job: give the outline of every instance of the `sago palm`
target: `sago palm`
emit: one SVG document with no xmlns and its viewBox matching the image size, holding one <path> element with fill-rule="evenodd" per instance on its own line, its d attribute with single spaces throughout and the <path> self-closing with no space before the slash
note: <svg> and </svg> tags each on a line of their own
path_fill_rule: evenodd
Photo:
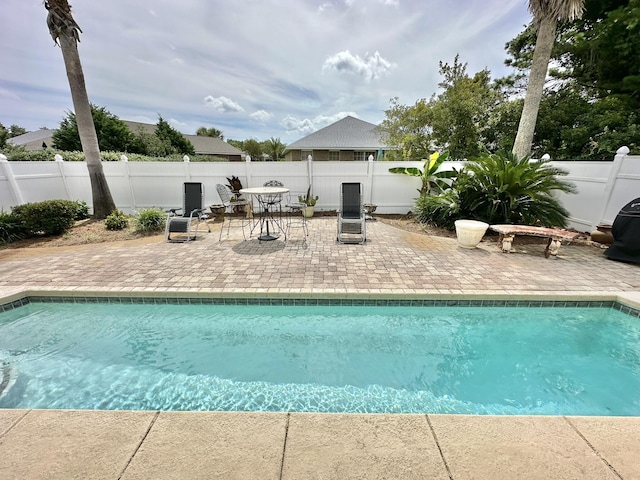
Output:
<svg viewBox="0 0 640 480">
<path fill-rule="evenodd" d="M 458 179 L 458 194 L 460 199 L 459 212 L 470 217 L 490 223 L 502 223 L 565 227 L 568 213 L 553 195 L 554 192 L 574 193 L 574 185 L 558 177 L 565 176 L 567 172 L 551 165 L 548 160 L 530 161 L 528 157 L 519 158 L 511 152 L 501 152 L 493 155 L 486 155 L 466 166 Z"/>
<path fill-rule="evenodd" d="M 530 153 L 534 135 L 537 118 L 552 49 L 555 41 L 556 29 L 558 21 L 570 21 L 580 17 L 584 9 L 585 0 L 529 0 L 529 9 L 537 26 L 536 41 L 526 94 L 516 137 L 513 148 L 513 153 L 520 157 L 524 157 Z"/>
</svg>

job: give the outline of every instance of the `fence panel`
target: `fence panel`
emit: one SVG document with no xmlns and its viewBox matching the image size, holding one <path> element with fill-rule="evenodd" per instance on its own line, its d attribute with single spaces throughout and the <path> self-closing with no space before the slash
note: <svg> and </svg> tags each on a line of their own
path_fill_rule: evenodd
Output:
<svg viewBox="0 0 640 480">
<path fill-rule="evenodd" d="M 313 194 L 320 196 L 316 208 L 320 211 L 336 210 L 339 206 L 339 184 L 343 182 L 361 182 L 364 187 L 364 202 L 377 204 L 376 214 L 404 214 L 413 209 L 421 183 L 419 178 L 389 173 L 390 168 L 401 166 L 423 168 L 423 162 L 324 162 L 291 162 L 104 162 L 103 166 L 116 206 L 127 214 L 147 207 L 174 208 L 182 205 L 182 184 L 186 181 L 202 182 L 205 187 L 205 206 L 221 203 L 215 188 L 217 183 L 228 184 L 227 177 L 238 176 L 245 187 L 258 186 L 269 180 L 280 180 L 293 192 L 306 192 L 308 185 L 312 184 Z M 612 223 L 621 207 L 640 194 L 640 156 L 628 156 L 628 149 L 622 147 L 612 162 L 551 162 L 569 172 L 565 178 L 575 184 L 578 191 L 576 195 L 560 194 L 558 198 L 570 213 L 570 226 L 580 231 L 590 231 L 599 223 Z M 84 200 L 91 206 L 91 190 L 87 168 L 85 162 L 12 162 L 0 161 L 0 210 L 9 211 L 15 204 L 53 199 Z M 464 162 L 445 162 L 442 167 L 460 169 Z"/>
</svg>

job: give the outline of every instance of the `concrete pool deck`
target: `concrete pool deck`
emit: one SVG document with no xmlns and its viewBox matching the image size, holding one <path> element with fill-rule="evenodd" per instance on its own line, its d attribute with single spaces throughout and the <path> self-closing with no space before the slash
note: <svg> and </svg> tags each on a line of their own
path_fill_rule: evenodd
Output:
<svg viewBox="0 0 640 480">
<path fill-rule="evenodd" d="M 472 479 L 640 479 L 640 417 L 533 417 L 441 415 L 368 415 L 344 414 L 0 410 L 0 479 L 78 478 L 133 479 L 152 478 L 248 478 L 305 479 L 309 478 Z M 218 243 L 218 224 L 213 225 L 213 232 L 187 244 L 166 244 L 161 237 L 138 241 L 74 247 L 0 250 L 0 304 L 30 295 L 78 296 L 259 297 L 494 299 L 616 300 L 640 309 L 640 267 L 607 260 L 598 248 L 564 245 L 558 258 L 543 258 L 544 245 L 514 245 L 515 253 L 503 254 L 492 241 L 474 250 L 459 249 L 454 239 L 410 233 L 377 221 L 368 223 L 366 245 L 339 245 L 335 243 L 336 226 L 334 218 L 319 217 L 311 219 L 308 246 L 304 249 L 298 231 L 286 242 L 243 241 L 239 228 Z"/>
</svg>

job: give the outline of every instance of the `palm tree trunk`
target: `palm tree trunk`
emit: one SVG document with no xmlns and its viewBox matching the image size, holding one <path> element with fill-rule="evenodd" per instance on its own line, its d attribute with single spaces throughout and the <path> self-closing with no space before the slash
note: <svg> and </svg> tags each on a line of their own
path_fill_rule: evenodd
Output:
<svg viewBox="0 0 640 480">
<path fill-rule="evenodd" d="M 96 131 L 91 112 L 90 104 L 87 93 L 84 76 L 75 40 L 61 35 L 59 39 L 71 92 L 81 144 L 88 168 L 92 192 L 93 204 L 93 214 L 95 219 L 103 219 L 116 209 L 102 166 Z"/>
<path fill-rule="evenodd" d="M 533 141 L 539 108 L 544 88 L 550 58 L 555 39 L 557 19 L 550 15 L 545 15 L 540 20 L 529 79 L 522 112 L 515 141 L 512 151 L 519 159 L 530 154 Z"/>
<path fill-rule="evenodd" d="M 55 43 L 59 41 L 71 92 L 81 144 L 88 168 L 92 192 L 94 219 L 104 219 L 116 208 L 103 171 L 96 131 L 92 115 L 83 72 L 77 47 L 80 29 L 71 14 L 71 9 L 67 0 L 45 0 L 44 4 L 49 13 L 47 17 L 47 25 Z"/>
</svg>

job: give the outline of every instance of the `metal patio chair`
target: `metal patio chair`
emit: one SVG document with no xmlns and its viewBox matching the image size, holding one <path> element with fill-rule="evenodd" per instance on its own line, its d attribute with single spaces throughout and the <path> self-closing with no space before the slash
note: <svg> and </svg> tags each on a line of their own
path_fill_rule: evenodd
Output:
<svg viewBox="0 0 640 480">
<path fill-rule="evenodd" d="M 168 211 L 165 229 L 165 240 L 168 242 L 187 242 L 195 239 L 199 231 L 199 226 L 202 221 L 207 228 L 207 233 L 211 232 L 209 225 L 206 221 L 208 218 L 203 207 L 204 199 L 204 187 L 202 183 L 196 182 L 185 182 L 183 186 L 183 204 L 182 208 L 175 208 Z M 178 238 L 171 238 L 171 233 L 179 234 Z M 177 213 L 181 211 L 181 216 Z"/>
<path fill-rule="evenodd" d="M 362 184 L 358 183 L 341 183 L 340 208 L 338 212 L 337 241 L 340 243 L 358 243 L 363 244 L 366 240 L 366 220 L 362 200 Z"/>
</svg>

